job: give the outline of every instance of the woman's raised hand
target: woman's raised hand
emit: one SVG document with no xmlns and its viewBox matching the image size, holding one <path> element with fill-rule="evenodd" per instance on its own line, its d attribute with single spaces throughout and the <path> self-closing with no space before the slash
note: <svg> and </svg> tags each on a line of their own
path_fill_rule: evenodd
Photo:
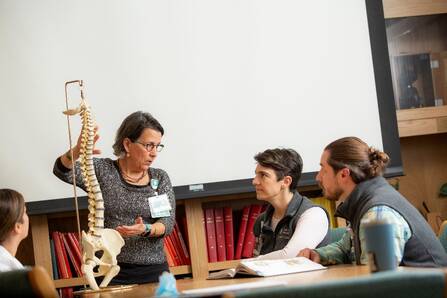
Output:
<svg viewBox="0 0 447 298">
<path fill-rule="evenodd" d="M 81 145 L 82 139 L 82 131 L 81 131 L 76 144 L 72 149 L 73 149 L 73 157 L 72 155 L 70 151 L 70 150 L 65 153 L 61 156 L 61 160 L 62 162 L 65 167 L 71 169 L 72 167 L 72 160 L 74 159 L 75 161 L 79 158 L 80 154 Z M 92 152 L 92 154 L 96 155 L 101 154 L 101 150 L 96 148 L 95 147 L 97 140 L 101 137 L 98 133 L 99 127 L 96 125 L 94 129 L 95 134 L 94 141 L 94 146 Z"/>
<path fill-rule="evenodd" d="M 101 154 L 101 150 L 96 148 L 95 147 L 96 143 L 100 137 L 99 132 L 98 134 L 99 126 L 97 125 L 95 125 L 94 130 L 95 135 L 94 140 L 94 144 L 92 153 L 95 155 Z M 77 141 L 76 146 L 73 147 L 73 153 L 76 161 L 78 157 L 79 159 L 81 145 L 82 139 L 82 130 Z"/>
</svg>

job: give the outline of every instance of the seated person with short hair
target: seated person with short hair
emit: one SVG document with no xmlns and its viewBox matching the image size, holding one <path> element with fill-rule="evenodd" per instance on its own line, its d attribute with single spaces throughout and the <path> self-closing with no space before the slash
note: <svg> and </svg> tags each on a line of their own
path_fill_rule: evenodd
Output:
<svg viewBox="0 0 447 298">
<path fill-rule="evenodd" d="M 307 198 L 299 194 L 297 187 L 302 171 L 303 163 L 299 154 L 292 149 L 269 149 L 254 156 L 257 163 L 253 185 L 255 186 L 257 199 L 270 203 L 265 212 L 259 215 L 254 227 L 254 233 L 256 237 L 256 246 L 253 254 L 260 259 L 276 259 L 293 258 L 302 249 L 306 247 L 314 248 L 329 243 L 329 219 L 326 210 L 320 206 L 315 205 Z"/>
</svg>

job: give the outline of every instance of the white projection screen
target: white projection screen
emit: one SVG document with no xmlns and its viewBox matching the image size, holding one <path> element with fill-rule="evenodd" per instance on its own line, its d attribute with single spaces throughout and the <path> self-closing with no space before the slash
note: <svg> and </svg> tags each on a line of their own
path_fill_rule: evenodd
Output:
<svg viewBox="0 0 447 298">
<path fill-rule="evenodd" d="M 397 173 L 401 167 L 386 44 L 381 34 L 383 19 L 381 1 L 331 0 L 298 1 L 294 0 L 255 0 L 129 1 L 107 0 L 86 1 L 46 0 L 33 1 L 17 0 L 0 0 L 0 119 L 1 131 L 0 174 L 1 188 L 13 188 L 23 193 L 27 202 L 73 198 L 73 187 L 57 179 L 51 172 L 55 159 L 69 148 L 66 117 L 61 113 L 65 108 L 64 83 L 71 80 L 84 79 L 85 94 L 100 129 L 100 140 L 97 145 L 103 152 L 101 156 L 114 158 L 112 148 L 116 131 L 122 120 L 131 112 L 142 110 L 152 113 L 165 128 L 164 150 L 152 166 L 167 170 L 175 187 L 177 199 L 252 191 L 250 183 L 255 167 L 254 154 L 269 148 L 282 147 L 296 149 L 303 157 L 305 174 L 300 185 L 313 184 L 323 146 L 340 137 L 353 135 L 360 137 L 373 146 L 390 151 Z M 80 120 L 78 116 L 71 119 L 74 142 L 80 132 Z M 78 106 L 78 91 L 70 89 L 70 107 Z"/>
</svg>

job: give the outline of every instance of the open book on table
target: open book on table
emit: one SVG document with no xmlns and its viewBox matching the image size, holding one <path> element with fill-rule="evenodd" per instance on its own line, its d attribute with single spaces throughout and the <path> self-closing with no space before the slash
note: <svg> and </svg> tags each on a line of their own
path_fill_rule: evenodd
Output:
<svg viewBox="0 0 447 298">
<path fill-rule="evenodd" d="M 306 258 L 302 257 L 294 257 L 296 258 L 269 260 L 262 260 L 252 259 L 242 260 L 236 268 L 228 269 L 216 272 L 210 273 L 208 279 L 217 279 L 232 278 L 237 274 L 251 275 L 264 277 L 303 272 L 325 269 L 327 268 Z"/>
</svg>

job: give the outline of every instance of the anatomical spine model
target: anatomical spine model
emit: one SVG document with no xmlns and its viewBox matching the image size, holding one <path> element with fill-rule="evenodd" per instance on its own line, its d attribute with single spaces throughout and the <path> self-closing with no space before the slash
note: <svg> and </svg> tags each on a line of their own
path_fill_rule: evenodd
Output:
<svg viewBox="0 0 447 298">
<path fill-rule="evenodd" d="M 101 190 L 98 182 L 96 176 L 93 163 L 93 152 L 95 132 L 95 126 L 91 114 L 90 108 L 85 100 L 81 89 L 81 101 L 80 106 L 76 109 L 69 109 L 63 113 L 71 116 L 79 113 L 82 119 L 81 143 L 80 154 L 80 165 L 81 171 L 88 196 L 88 232 L 82 231 L 82 236 L 81 243 L 83 250 L 83 263 L 81 269 L 89 284 L 94 291 L 99 289 L 94 276 L 105 276 L 99 287 L 106 287 L 114 276 L 118 274 L 120 268 L 117 264 L 116 258 L 124 244 L 124 240 L 115 229 L 104 229 L 104 203 Z M 103 255 L 99 258 L 94 255 L 98 251 L 103 251 Z M 100 265 L 97 274 L 92 270 L 98 265 Z M 79 83 L 82 89 L 82 81 L 74 81 Z"/>
</svg>

